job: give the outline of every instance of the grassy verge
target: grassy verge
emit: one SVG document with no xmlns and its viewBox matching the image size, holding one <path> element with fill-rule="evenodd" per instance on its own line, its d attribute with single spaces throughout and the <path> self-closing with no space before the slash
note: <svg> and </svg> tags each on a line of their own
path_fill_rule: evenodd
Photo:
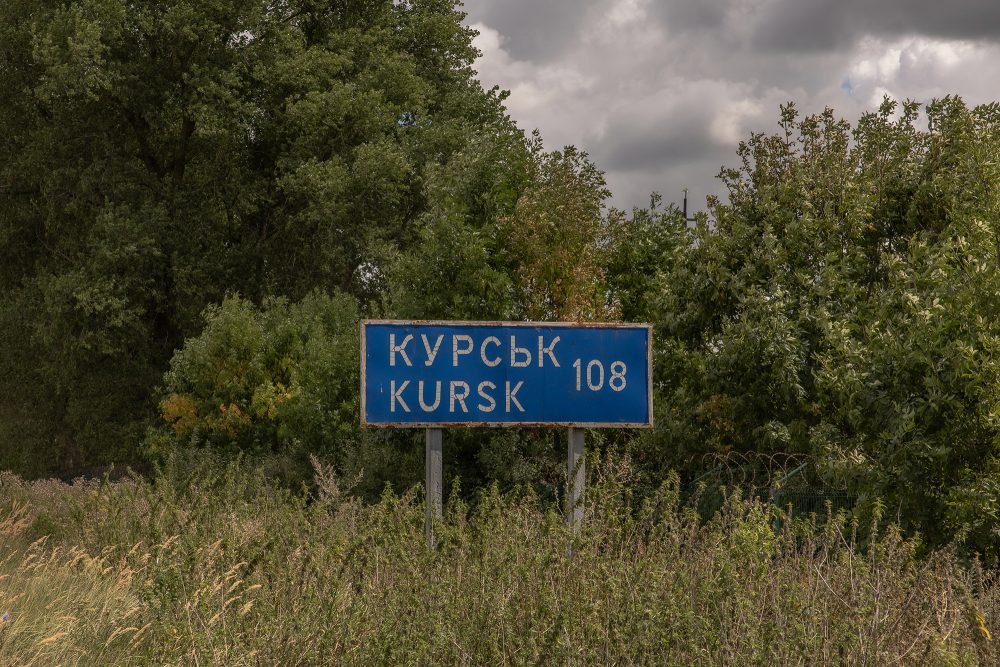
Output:
<svg viewBox="0 0 1000 667">
<path fill-rule="evenodd" d="M 627 464 L 603 463 L 591 483 L 587 529 L 575 536 L 564 528 L 562 517 L 528 495 L 485 491 L 472 511 L 457 500 L 449 501 L 437 551 L 429 552 L 423 541 L 423 506 L 415 491 L 367 505 L 339 491 L 335 478 L 318 465 L 316 491 L 306 495 L 275 488 L 252 466 L 174 459 L 154 481 L 66 485 L 0 476 L 0 616 L 0 665 L 63 665 L 564 664 L 749 665 L 837 664 L 852 665 L 996 665 L 1000 659 L 991 631 L 1000 619 L 1000 592 L 994 574 L 959 564 L 947 551 L 916 558 L 916 546 L 888 527 L 860 549 L 845 518 L 834 517 L 820 525 L 778 520 L 773 508 L 733 495 L 713 521 L 702 523 L 669 480 L 655 497 L 638 502 L 630 497 Z"/>
</svg>

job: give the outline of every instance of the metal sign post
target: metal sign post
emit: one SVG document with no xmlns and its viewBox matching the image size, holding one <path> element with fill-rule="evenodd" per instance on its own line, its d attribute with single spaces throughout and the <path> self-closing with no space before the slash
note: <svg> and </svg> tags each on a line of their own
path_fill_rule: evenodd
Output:
<svg viewBox="0 0 1000 667">
<path fill-rule="evenodd" d="M 426 428 L 426 528 L 428 543 L 434 546 L 433 521 L 443 515 L 442 427 L 523 426 L 569 426 L 567 509 L 567 521 L 577 531 L 584 518 L 584 428 L 638 428 L 652 426 L 652 333 L 650 325 L 640 324 L 364 320 L 361 324 L 361 421 L 363 426 Z"/>
<path fill-rule="evenodd" d="M 443 497 L 442 465 L 443 461 L 442 430 L 437 428 L 427 428 L 426 433 L 425 462 L 425 491 L 426 495 L 425 506 L 425 532 L 428 546 L 433 549 L 436 543 L 433 532 L 433 521 L 442 519 Z"/>
<path fill-rule="evenodd" d="M 574 532 L 578 532 L 584 521 L 584 497 L 586 480 L 585 467 L 585 434 L 583 429 L 570 427 L 568 431 L 568 448 L 567 471 L 568 478 L 566 521 Z"/>
</svg>

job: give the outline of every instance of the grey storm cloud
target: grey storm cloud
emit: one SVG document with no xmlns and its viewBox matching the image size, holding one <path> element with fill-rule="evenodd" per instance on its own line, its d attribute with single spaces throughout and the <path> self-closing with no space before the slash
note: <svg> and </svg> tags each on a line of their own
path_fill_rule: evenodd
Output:
<svg viewBox="0 0 1000 667">
<path fill-rule="evenodd" d="M 678 0 L 674 2 L 657 3 L 653 6 L 654 14 L 669 25 L 672 31 L 677 32 L 689 30 L 701 30 L 717 28 L 724 24 L 727 16 L 731 11 L 731 3 L 727 1 L 705 0 Z"/>
<path fill-rule="evenodd" d="M 591 151 L 605 169 L 624 172 L 632 172 L 680 165 L 703 156 L 712 143 L 709 130 L 704 123 L 696 107 L 679 110 L 668 110 L 644 122 L 623 118 L 615 125 L 615 129 L 594 142 Z"/>
<path fill-rule="evenodd" d="M 519 58 L 539 62 L 555 57 L 574 41 L 586 17 L 588 8 L 598 3 L 591 0 L 471 0 L 464 8 L 471 22 L 480 21 L 496 29 L 507 38 L 506 47 Z"/>
<path fill-rule="evenodd" d="M 761 11 L 755 18 L 755 43 L 758 47 L 794 50 L 825 50 L 849 47 L 865 35 L 888 36 L 919 35 L 952 39 L 992 39 L 1000 36 L 1000 2 L 977 0 L 952 0 L 945 2 L 934 0 L 893 0 L 874 2 L 863 0 L 778 0 L 762 4 Z"/>
<path fill-rule="evenodd" d="M 753 131 L 774 131 L 780 104 L 792 101 L 806 114 L 831 107 L 851 122 L 886 96 L 923 101 L 955 93 L 974 104 L 998 98 L 994 81 L 1000 81 L 1000 0 L 528 0 L 468 0 L 466 22 L 481 32 L 476 42 L 483 54 L 476 66 L 484 83 L 512 91 L 507 103 L 511 115 L 526 131 L 539 128 L 549 149 L 572 143 L 586 151 L 605 172 L 617 206 L 645 205 L 654 189 L 672 201 L 688 186 L 695 201 L 711 194 L 725 194 L 716 176 L 721 166 L 737 164 L 736 145 Z"/>
</svg>

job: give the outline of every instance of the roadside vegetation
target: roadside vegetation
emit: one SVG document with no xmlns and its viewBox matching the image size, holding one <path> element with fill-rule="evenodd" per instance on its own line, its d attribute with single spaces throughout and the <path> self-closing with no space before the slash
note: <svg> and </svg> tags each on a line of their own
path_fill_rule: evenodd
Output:
<svg viewBox="0 0 1000 667">
<path fill-rule="evenodd" d="M 0 418 L 0 513 L 0 665 L 233 664 L 697 664 L 996 665 L 1000 521 L 1000 103 L 969 106 L 959 98 L 885 102 L 851 123 L 832 111 L 781 106 L 776 129 L 749 135 L 720 174 L 727 197 L 708 200 L 693 224 L 655 192 L 646 207 L 616 210 L 599 166 L 573 145 L 552 151 L 508 117 L 501 89 L 484 90 L 476 77 L 474 35 L 454 0 L 166 0 L 159 2 L 7 0 L 0 2 Z M 653 327 L 654 429 L 592 432 L 588 524 L 578 536 L 566 531 L 560 509 L 565 480 L 561 435 L 534 428 L 449 431 L 443 475 L 453 488 L 434 552 L 422 540 L 422 434 L 409 430 L 366 430 L 359 427 L 359 320 L 367 318 L 649 322 Z M 140 471 L 113 482 L 52 482 L 126 469 Z"/>
<path fill-rule="evenodd" d="M 559 513 L 528 491 L 504 493 L 484 488 L 471 509 L 454 492 L 438 530 L 439 548 L 429 551 L 424 538 L 422 501 L 416 488 L 401 495 L 387 491 L 377 503 L 365 503 L 341 489 L 329 469 L 318 462 L 311 487 L 297 494 L 269 482 L 260 467 L 203 456 L 172 457 L 153 482 L 133 478 L 111 483 L 26 482 L 8 474 L 0 477 L 0 627 L 0 665 L 318 665 L 431 664 L 868 665 L 994 665 L 1000 657 L 991 633 L 1000 618 L 1000 588 L 995 576 L 945 550 L 927 553 L 889 524 L 858 526 L 841 514 L 790 519 L 774 507 L 731 490 L 721 510 L 707 521 L 695 510 L 696 499 L 683 498 L 676 475 L 668 478 L 657 492 L 640 500 L 631 491 L 634 467 L 623 457 L 609 457 L 594 466 L 586 527 L 574 536 Z"/>
</svg>

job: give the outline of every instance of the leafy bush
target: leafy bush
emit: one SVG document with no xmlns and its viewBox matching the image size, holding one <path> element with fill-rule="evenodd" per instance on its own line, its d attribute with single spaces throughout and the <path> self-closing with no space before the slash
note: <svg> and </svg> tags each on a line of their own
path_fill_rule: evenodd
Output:
<svg viewBox="0 0 1000 667">
<path fill-rule="evenodd" d="M 171 444 L 200 443 L 227 450 L 266 454 L 296 451 L 328 452 L 342 460 L 360 440 L 357 386 L 359 382 L 359 311 L 353 298 L 339 293 L 331 297 L 316 291 L 294 305 L 283 299 L 269 299 L 259 308 L 243 298 L 231 297 L 205 311 L 206 326 L 199 336 L 190 339 L 174 356 L 165 379 L 167 395 L 159 406 L 169 429 L 152 434 L 149 442 L 159 452 Z"/>
</svg>

